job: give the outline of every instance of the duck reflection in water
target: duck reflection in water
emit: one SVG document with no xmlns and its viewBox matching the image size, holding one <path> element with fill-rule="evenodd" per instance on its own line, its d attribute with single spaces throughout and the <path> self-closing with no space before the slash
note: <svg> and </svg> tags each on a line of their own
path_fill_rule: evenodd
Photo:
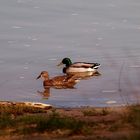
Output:
<svg viewBox="0 0 140 140">
<path fill-rule="evenodd" d="M 57 86 L 52 86 L 54 87 L 49 86 L 45 86 L 43 91 L 37 91 L 37 93 L 38 93 L 45 99 L 49 99 L 49 98 L 51 95 L 51 88 L 58 89 L 75 89 L 75 87 L 71 87 Z"/>
<path fill-rule="evenodd" d="M 88 80 L 86 79 L 92 78 L 96 76 L 100 76 L 101 74 L 101 73 L 97 71 L 95 72 L 76 72 L 72 73 L 72 72 L 67 75 L 74 75 L 74 77 L 80 80 Z"/>
<path fill-rule="evenodd" d="M 43 90 L 45 91 L 37 91 L 37 93 L 39 93 L 44 99 L 48 99 L 50 96 L 50 87 L 47 88 L 47 87 Z"/>
</svg>

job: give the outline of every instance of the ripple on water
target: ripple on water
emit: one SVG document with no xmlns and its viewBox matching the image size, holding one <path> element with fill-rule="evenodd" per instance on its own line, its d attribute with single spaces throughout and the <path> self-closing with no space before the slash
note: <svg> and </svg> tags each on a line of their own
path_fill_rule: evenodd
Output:
<svg viewBox="0 0 140 140">
<path fill-rule="evenodd" d="M 118 102 L 114 100 L 110 100 L 105 103 L 107 104 L 116 104 Z"/>
</svg>

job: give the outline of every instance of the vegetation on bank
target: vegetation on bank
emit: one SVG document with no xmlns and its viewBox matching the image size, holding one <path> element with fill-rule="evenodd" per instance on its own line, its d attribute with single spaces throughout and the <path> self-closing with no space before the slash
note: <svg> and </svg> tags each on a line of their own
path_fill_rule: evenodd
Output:
<svg viewBox="0 0 140 140">
<path fill-rule="evenodd" d="M 48 110 L 37 108 L 22 106 L 6 106 L 0 105 L 0 137 L 11 135 L 29 135 L 31 134 L 46 135 L 50 137 L 63 137 L 80 136 L 93 137 L 100 140 L 104 139 L 109 140 L 113 139 L 114 140 L 119 138 L 119 140 L 123 139 L 124 140 L 140 140 L 140 105 L 136 105 L 128 106 L 120 110 L 115 110 L 107 108 L 98 109 L 96 108 L 92 108 L 70 109 L 57 109 L 51 108 L 53 109 Z"/>
</svg>

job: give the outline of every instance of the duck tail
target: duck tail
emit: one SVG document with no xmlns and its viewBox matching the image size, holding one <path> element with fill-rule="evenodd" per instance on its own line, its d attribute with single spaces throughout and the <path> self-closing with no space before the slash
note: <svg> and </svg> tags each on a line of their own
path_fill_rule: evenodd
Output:
<svg viewBox="0 0 140 140">
<path fill-rule="evenodd" d="M 92 68 L 97 69 L 101 66 L 100 65 L 99 63 L 94 63 L 94 66 L 93 64 Z"/>
</svg>

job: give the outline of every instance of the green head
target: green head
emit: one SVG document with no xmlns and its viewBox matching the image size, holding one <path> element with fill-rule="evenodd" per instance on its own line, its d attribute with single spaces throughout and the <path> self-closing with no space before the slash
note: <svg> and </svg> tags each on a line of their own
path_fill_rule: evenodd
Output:
<svg viewBox="0 0 140 140">
<path fill-rule="evenodd" d="M 66 66 L 70 66 L 72 63 L 70 59 L 71 58 L 64 58 L 62 61 L 62 63 L 66 65 Z"/>
<path fill-rule="evenodd" d="M 64 58 L 60 64 L 57 65 L 60 66 L 61 64 L 65 64 L 67 68 L 68 67 L 72 64 L 72 63 L 70 59 L 71 58 Z"/>
</svg>

